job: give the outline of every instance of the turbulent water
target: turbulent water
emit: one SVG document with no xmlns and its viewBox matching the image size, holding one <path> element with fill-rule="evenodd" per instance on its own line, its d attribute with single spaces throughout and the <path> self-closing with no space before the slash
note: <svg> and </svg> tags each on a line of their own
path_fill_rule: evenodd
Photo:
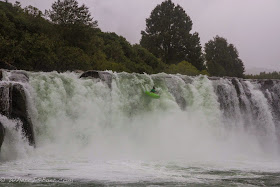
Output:
<svg viewBox="0 0 280 187">
<path fill-rule="evenodd" d="M 21 130 L 15 127 L 21 122 L 0 116 L 0 120 L 6 128 L 6 136 L 1 150 L 0 171 L 0 184 L 37 185 L 83 185 L 87 184 L 106 185 L 134 185 L 138 186 L 155 185 L 178 186 L 182 185 L 203 186 L 260 186 L 280 186 L 280 157 L 279 145 L 280 133 L 279 111 L 280 83 L 271 81 L 269 86 L 261 82 L 232 79 L 209 79 L 205 76 L 192 77 L 177 75 L 158 74 L 154 75 L 104 72 L 103 79 L 79 78 L 80 74 L 50 72 L 52 73 L 29 73 L 29 83 L 23 83 L 28 99 L 28 111 L 34 125 L 36 148 L 31 147 L 22 135 Z M 143 93 L 151 89 L 154 84 L 160 95 L 160 99 L 153 99 Z M 9 83 L 9 78 L 7 73 L 5 80 Z"/>
</svg>

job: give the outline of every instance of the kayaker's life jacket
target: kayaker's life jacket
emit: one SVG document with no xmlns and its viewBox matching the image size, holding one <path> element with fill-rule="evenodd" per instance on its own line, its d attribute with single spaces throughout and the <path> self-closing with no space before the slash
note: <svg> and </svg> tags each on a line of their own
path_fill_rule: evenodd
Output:
<svg viewBox="0 0 280 187">
<path fill-rule="evenodd" d="M 157 90 L 153 89 L 149 92 L 155 93 L 156 91 Z"/>
</svg>

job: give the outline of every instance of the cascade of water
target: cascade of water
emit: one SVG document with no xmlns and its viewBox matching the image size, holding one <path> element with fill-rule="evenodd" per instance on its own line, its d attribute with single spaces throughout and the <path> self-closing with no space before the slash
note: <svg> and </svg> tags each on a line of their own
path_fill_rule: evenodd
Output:
<svg viewBox="0 0 280 187">
<path fill-rule="evenodd" d="M 234 178 L 238 180 L 245 177 L 252 177 L 254 181 L 257 175 L 264 176 L 263 172 L 279 172 L 279 153 L 276 148 L 279 144 L 279 105 L 280 89 L 278 81 L 251 81 L 233 78 L 217 78 L 202 76 L 193 77 L 180 75 L 170 75 L 163 73 L 153 75 L 130 73 L 114 73 L 106 70 L 106 72 L 92 72 L 93 77 L 81 78 L 79 74 L 71 72 L 61 73 L 54 72 L 46 73 L 41 72 L 37 73 L 27 72 L 28 77 L 9 72 L 4 72 L 4 81 L 0 81 L 1 110 L 4 114 L 0 116 L 0 127 L 4 126 L 6 131 L 0 154 L 0 172 L 4 173 L 4 178 L 20 177 L 26 179 L 31 179 L 43 177 L 52 178 L 68 178 L 76 180 L 99 181 L 136 183 L 144 181 L 161 182 L 176 182 L 167 184 L 204 183 L 216 185 L 212 181 Z M 24 135 L 21 121 L 9 119 L 3 115 L 9 111 L 10 102 L 9 100 L 10 90 L 4 87 L 18 83 L 23 87 L 27 100 L 28 113 L 34 125 L 36 148 L 30 146 Z M 161 98 L 154 99 L 143 93 L 150 90 L 154 85 Z"/>
<path fill-rule="evenodd" d="M 183 157 L 191 159 L 204 158 L 214 158 L 218 155 L 223 158 L 234 157 L 235 153 L 249 155 L 257 154 L 261 155 L 265 152 L 270 152 L 275 149 L 277 132 L 275 118 L 276 109 L 272 109 L 272 105 L 276 100 L 279 93 L 279 86 L 264 92 L 260 88 L 259 84 L 237 79 L 221 79 L 209 80 L 206 76 L 192 77 L 177 75 L 168 75 L 163 73 L 154 75 L 105 72 L 100 79 L 80 79 L 77 73 L 52 73 L 29 73 L 30 83 L 24 86 L 28 91 L 30 114 L 33 120 L 37 145 L 37 152 L 50 155 L 78 155 L 92 158 L 117 157 L 172 157 Z M 143 92 L 151 89 L 155 85 L 161 97 L 158 101 L 150 98 Z M 248 145 L 253 150 L 247 151 Z"/>
<path fill-rule="evenodd" d="M 277 151 L 276 147 L 277 143 L 277 136 L 275 119 L 273 117 L 269 99 L 271 99 L 271 94 L 265 97 L 258 85 L 250 82 L 236 79 L 228 80 L 230 79 L 219 79 L 214 81 L 215 92 L 218 96 L 218 98 L 223 114 L 224 123 L 227 125 L 231 124 L 240 128 L 250 135 L 255 137 L 266 151 L 276 153 Z"/>
<path fill-rule="evenodd" d="M 7 117 L 0 115 L 0 123 L 4 125 L 5 131 L 5 138 L 1 148 L 1 161 L 12 160 L 25 158 L 26 157 L 32 152 L 33 148 L 34 147 L 30 146 L 24 135 L 22 131 L 21 124 L 21 122 L 17 120 L 11 120 L 7 119 Z"/>
</svg>

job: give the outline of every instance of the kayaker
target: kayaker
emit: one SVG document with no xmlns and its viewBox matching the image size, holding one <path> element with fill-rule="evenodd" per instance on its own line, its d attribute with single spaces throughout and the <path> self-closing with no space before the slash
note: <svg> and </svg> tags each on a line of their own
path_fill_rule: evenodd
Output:
<svg viewBox="0 0 280 187">
<path fill-rule="evenodd" d="M 155 87 L 153 86 L 152 90 L 149 92 L 156 93 Z"/>
</svg>

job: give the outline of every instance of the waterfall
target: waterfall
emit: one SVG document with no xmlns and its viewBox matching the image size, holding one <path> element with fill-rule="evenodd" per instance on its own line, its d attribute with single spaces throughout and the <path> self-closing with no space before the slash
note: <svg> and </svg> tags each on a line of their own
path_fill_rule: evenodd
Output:
<svg viewBox="0 0 280 187">
<path fill-rule="evenodd" d="M 5 138 L 1 150 L 1 161 L 24 159 L 28 157 L 36 159 L 40 158 L 39 165 L 44 168 L 50 163 L 56 165 L 58 160 L 69 163 L 92 162 L 96 163 L 97 160 L 177 160 L 194 163 L 215 162 L 273 158 L 279 158 L 279 131 L 280 105 L 279 101 L 280 93 L 280 81 L 261 81 L 232 78 L 219 78 L 203 76 L 194 77 L 179 75 L 171 75 L 163 73 L 152 75 L 131 73 L 118 73 L 108 71 L 99 73 L 99 77 L 80 77 L 81 74 L 72 72 L 59 73 L 55 72 L 46 73 L 42 72 L 24 72 L 29 76 L 29 81 L 20 83 L 26 92 L 28 113 L 33 122 L 36 148 L 29 145 L 21 129 L 22 125 L 20 119 L 9 119 L 2 114 L 0 120 L 6 130 Z M 154 99 L 145 94 L 146 90 L 150 90 L 155 85 L 161 99 Z M 6 71 L 6 78 L 1 82 L 0 87 L 6 84 L 15 84 L 14 80 L 9 79 L 10 74 Z M 8 95 L 5 90 L 1 92 L 2 102 L 8 100 L 2 99 Z M 7 108 L 2 105 L 2 110 L 6 112 Z"/>
</svg>

